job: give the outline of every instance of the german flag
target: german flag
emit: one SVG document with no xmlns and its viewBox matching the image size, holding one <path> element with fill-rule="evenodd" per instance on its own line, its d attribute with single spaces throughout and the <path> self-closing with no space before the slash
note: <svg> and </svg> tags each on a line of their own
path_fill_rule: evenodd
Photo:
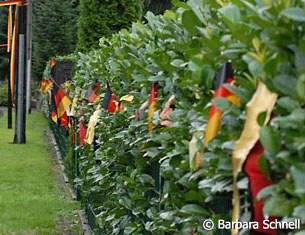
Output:
<svg viewBox="0 0 305 235">
<path fill-rule="evenodd" d="M 90 85 L 90 86 L 86 93 L 86 99 L 91 102 L 96 103 L 98 101 L 99 97 L 99 95 L 97 93 L 101 86 L 99 85 L 101 84 L 94 84 Z"/>
<path fill-rule="evenodd" d="M 56 64 L 56 60 L 53 58 L 52 58 L 49 63 L 49 65 L 52 69 Z"/>
<path fill-rule="evenodd" d="M 71 102 L 70 100 L 64 92 L 56 85 L 52 87 L 52 96 L 54 97 L 54 101 L 55 101 L 57 115 L 58 119 L 62 118 L 68 108 L 71 104 Z"/>
<path fill-rule="evenodd" d="M 160 87 L 158 83 L 153 83 L 151 88 L 150 95 L 149 103 L 148 114 L 148 131 L 151 132 L 153 130 L 154 126 L 153 121 L 152 123 L 154 113 L 156 110 L 157 94 L 158 90 Z"/>
<path fill-rule="evenodd" d="M 102 106 L 103 108 L 109 112 L 114 113 L 116 110 L 116 102 L 115 95 L 114 95 L 110 86 L 108 82 L 107 81 L 107 86 L 103 101 Z"/>
<path fill-rule="evenodd" d="M 66 111 L 60 119 L 60 126 L 62 126 L 66 127 L 67 131 L 68 130 L 70 126 L 69 123 L 70 125 L 70 120 L 67 114 L 67 113 Z"/>
<path fill-rule="evenodd" d="M 215 92 L 213 98 L 225 98 L 232 102 L 233 104 L 237 105 L 241 104 L 237 96 L 224 87 L 224 84 L 234 84 L 233 72 L 232 67 L 230 63 L 225 63 L 221 69 L 218 75 L 216 91 Z M 222 111 L 216 107 L 217 106 L 213 104 L 210 110 L 208 123 L 207 126 L 206 132 L 204 138 L 204 147 L 213 139 L 217 136 L 221 122 L 222 115 Z"/>
<path fill-rule="evenodd" d="M 58 123 L 57 113 L 55 100 L 53 95 L 51 95 L 50 106 L 50 117 L 53 122 Z"/>
<path fill-rule="evenodd" d="M 225 98 L 232 102 L 233 104 L 238 105 L 240 104 L 238 97 L 227 89 L 225 88 L 224 84 L 234 84 L 234 76 L 232 67 L 230 63 L 225 63 L 220 70 L 217 76 L 217 83 L 215 91 L 213 98 Z M 221 123 L 222 116 L 222 112 L 214 103 L 211 107 L 209 114 L 209 117 L 204 137 L 203 148 L 205 148 L 211 140 L 213 140 L 218 134 Z M 190 166 L 192 170 L 198 169 L 201 165 L 202 160 L 202 156 L 198 151 L 194 156 L 194 158 L 190 158 L 191 165 Z M 193 138 L 193 142 L 197 138 Z"/>
<path fill-rule="evenodd" d="M 147 101 L 143 103 L 138 110 L 136 110 L 135 120 L 137 121 L 141 121 L 146 119 L 147 117 L 146 112 L 149 105 L 149 101 Z"/>
<path fill-rule="evenodd" d="M 49 89 L 53 86 L 53 82 L 50 80 L 42 80 L 41 83 L 40 92 L 47 93 Z"/>
</svg>

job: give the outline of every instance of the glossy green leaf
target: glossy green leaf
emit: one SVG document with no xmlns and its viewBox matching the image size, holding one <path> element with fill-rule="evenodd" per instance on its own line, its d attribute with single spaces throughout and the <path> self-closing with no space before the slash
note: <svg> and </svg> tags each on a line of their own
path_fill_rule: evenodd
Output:
<svg viewBox="0 0 305 235">
<path fill-rule="evenodd" d="M 297 80 L 294 77 L 286 75 L 279 75 L 273 80 L 273 84 L 276 89 L 282 93 L 286 95 L 294 96 L 296 93 Z"/>
<path fill-rule="evenodd" d="M 269 153 L 275 154 L 279 152 L 281 148 L 281 141 L 279 132 L 275 129 L 271 127 L 262 127 L 259 132 L 260 136 L 260 140 L 266 151 L 271 152 Z"/>
<path fill-rule="evenodd" d="M 292 111 L 296 109 L 300 108 L 300 104 L 296 101 L 294 100 L 289 97 L 281 97 L 277 102 L 278 105 L 286 110 L 291 112 Z"/>
<path fill-rule="evenodd" d="M 299 97 L 302 101 L 305 101 L 305 74 L 303 74 L 299 77 L 297 85 L 297 93 Z"/>
<path fill-rule="evenodd" d="M 300 205 L 294 208 L 293 215 L 294 216 L 301 219 L 301 220 L 305 220 L 305 205 L 303 204 L 304 205 Z"/>
<path fill-rule="evenodd" d="M 304 182 L 305 176 L 305 164 L 303 163 L 291 167 L 291 173 L 294 181 L 295 187 L 295 191 L 300 194 L 305 194 L 305 186 Z"/>
<path fill-rule="evenodd" d="M 272 216 L 278 216 L 282 217 L 287 216 L 291 213 L 293 206 L 290 202 L 285 196 L 281 195 L 276 195 L 269 198 L 265 201 L 264 208 L 263 210 L 265 215 Z"/>
<path fill-rule="evenodd" d="M 266 110 L 265 112 L 262 112 L 258 115 L 257 120 L 258 124 L 262 127 L 265 123 L 266 118 L 267 114 Z"/>
<path fill-rule="evenodd" d="M 219 10 L 220 13 L 225 20 L 231 25 L 237 25 L 240 21 L 240 17 L 241 17 L 239 8 L 236 5 L 230 4 L 220 9 Z"/>
<path fill-rule="evenodd" d="M 293 7 L 295 8 L 288 8 L 283 10 L 280 14 L 282 16 L 284 16 L 295 21 L 301 22 L 305 22 L 305 10 L 301 8 Z"/>
<path fill-rule="evenodd" d="M 223 111 L 226 111 L 231 105 L 230 101 L 229 101 L 225 98 L 214 98 L 212 101 L 213 104 L 217 106 L 217 108 L 218 108 Z"/>
<path fill-rule="evenodd" d="M 198 205 L 194 204 L 189 204 L 184 206 L 179 210 L 182 212 L 188 214 L 196 215 L 200 215 L 202 216 L 207 215 L 209 214 L 207 210 Z"/>
<path fill-rule="evenodd" d="M 198 32 L 197 26 L 198 28 L 201 24 L 200 20 L 197 17 L 194 13 L 193 11 L 189 10 L 187 11 L 185 11 L 182 16 L 182 22 L 184 26 L 190 33 L 194 34 L 198 34 L 199 30 Z"/>
</svg>

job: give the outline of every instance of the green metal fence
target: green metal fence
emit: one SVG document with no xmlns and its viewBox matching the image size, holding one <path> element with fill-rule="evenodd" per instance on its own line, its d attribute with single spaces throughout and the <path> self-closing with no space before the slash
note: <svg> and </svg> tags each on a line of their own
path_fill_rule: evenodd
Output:
<svg viewBox="0 0 305 235">
<path fill-rule="evenodd" d="M 49 118 L 49 124 L 54 135 L 55 139 L 56 142 L 61 154 L 61 156 L 63 159 L 64 160 L 66 156 L 67 152 L 67 143 L 68 133 L 65 127 L 59 126 L 59 125 L 55 123 Z"/>
</svg>

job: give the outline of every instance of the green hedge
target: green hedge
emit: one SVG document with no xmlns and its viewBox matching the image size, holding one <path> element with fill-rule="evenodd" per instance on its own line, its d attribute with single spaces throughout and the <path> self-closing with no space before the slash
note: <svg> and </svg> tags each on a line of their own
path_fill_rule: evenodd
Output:
<svg viewBox="0 0 305 235">
<path fill-rule="evenodd" d="M 7 106 L 8 102 L 8 82 L 6 79 L 0 86 L 0 106 Z"/>
<path fill-rule="evenodd" d="M 261 196 L 266 197 L 264 214 L 290 218 L 294 216 L 305 219 L 305 187 L 303 182 L 305 175 L 305 145 L 304 72 L 305 65 L 304 32 L 305 10 L 303 1 L 241 1 L 190 0 L 187 4 L 179 3 L 177 11 L 168 11 L 162 16 L 146 15 L 147 24 L 134 23 L 130 30 L 123 30 L 109 38 L 101 38 L 99 48 L 87 54 L 80 54 L 73 86 L 75 94 L 80 96 L 94 81 L 104 85 L 109 82 L 117 98 L 130 93 L 136 97 L 133 104 L 128 106 L 126 111 L 113 114 L 103 111 L 95 133 L 96 139 L 95 146 L 77 146 L 80 156 L 80 176 L 75 180 L 81 188 L 84 203 L 90 203 L 98 215 L 98 224 L 103 234 L 190 234 L 195 231 L 199 234 L 206 234 L 201 225 L 204 218 L 211 218 L 215 221 L 220 218 L 230 219 L 231 214 L 226 209 L 226 200 L 231 200 L 232 186 L 232 164 L 230 158 L 235 141 L 239 138 L 245 121 L 245 106 L 254 93 L 258 80 L 262 81 L 273 91 L 281 95 L 274 110 L 274 118 L 264 130 L 267 135 L 261 135 L 261 141 L 265 148 L 264 161 L 268 176 L 276 183 L 262 192 Z M 203 154 L 204 164 L 198 171 L 191 172 L 189 166 L 188 146 L 193 134 L 197 132 L 202 140 L 206 126 L 216 72 L 226 61 L 232 61 L 235 70 L 237 87 L 228 87 L 241 98 L 241 106 L 237 107 L 224 100 L 211 101 L 224 111 L 221 129 L 218 137 L 208 144 Z M 149 134 L 147 130 L 147 120 L 137 122 L 133 119 L 135 112 L 148 97 L 149 90 L 152 82 L 158 82 L 162 87 L 158 93 L 157 108 L 162 108 L 169 97 L 174 94 L 176 98 L 176 108 L 170 117 L 174 124 L 172 128 L 164 128 L 160 126 L 159 110 L 154 115 L 155 130 Z M 241 173 L 239 186 L 243 196 L 242 217 L 248 217 L 250 209 L 247 200 L 249 193 L 244 174 Z M 80 98 L 77 107 L 83 114 L 86 124 L 96 107 L 93 103 L 82 107 Z M 99 92 L 104 94 L 105 88 Z"/>
<path fill-rule="evenodd" d="M 43 0 L 33 1 L 33 72 L 33 76 L 39 80 L 41 80 L 46 62 L 57 55 L 65 55 L 74 51 L 75 51 L 77 39 L 77 11 L 71 4 L 71 0 L 55 0 L 53 1 Z"/>
<path fill-rule="evenodd" d="M 113 0 L 93 0 L 80 0 L 79 13 L 78 42 L 77 48 L 81 51 L 86 51 L 90 50 L 90 48 L 98 46 L 98 40 L 103 36 L 108 37 L 112 34 L 117 32 L 123 28 L 127 28 L 130 26 L 131 22 L 139 20 L 142 16 L 143 8 L 143 0 L 119 0 L 121 1 Z"/>
</svg>

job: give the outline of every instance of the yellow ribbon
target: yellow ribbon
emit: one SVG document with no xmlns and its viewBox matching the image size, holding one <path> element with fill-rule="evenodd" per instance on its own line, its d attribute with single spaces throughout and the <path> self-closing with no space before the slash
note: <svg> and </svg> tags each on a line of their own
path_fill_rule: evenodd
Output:
<svg viewBox="0 0 305 235">
<path fill-rule="evenodd" d="M 11 50 L 12 37 L 13 33 L 13 27 L 12 12 L 12 6 L 9 7 L 8 15 L 8 19 L 7 34 L 7 52 L 10 52 Z"/>
<path fill-rule="evenodd" d="M 99 104 L 96 110 L 90 118 L 88 125 L 88 127 L 85 138 L 85 142 L 89 144 L 89 145 L 93 143 L 94 138 L 95 128 L 98 122 L 98 120 L 100 116 L 101 112 L 100 106 Z"/>
<path fill-rule="evenodd" d="M 15 12 L 14 27 L 12 37 L 10 61 L 10 83 L 11 95 L 12 103 L 14 103 L 14 86 L 15 78 L 16 58 L 16 36 L 17 30 L 16 26 L 17 18 L 17 14 L 18 10 L 16 9 L 15 8 Z"/>
<path fill-rule="evenodd" d="M 269 91 L 267 87 L 261 82 L 259 82 L 257 89 L 251 100 L 247 103 L 246 110 L 247 111 L 246 120 L 244 128 L 240 137 L 236 142 L 234 148 L 232 157 L 233 169 L 233 204 L 232 221 L 238 221 L 240 217 L 240 196 L 237 184 L 238 178 L 238 174 L 241 172 L 243 164 L 247 157 L 250 151 L 258 140 L 259 138 L 259 131 L 260 127 L 257 122 L 257 118 L 260 113 L 265 112 L 267 113 L 264 125 L 268 123 L 270 119 L 272 111 L 276 102 L 278 95 Z M 232 229 L 231 234 L 234 235 L 238 235 L 238 229 Z"/>
<path fill-rule="evenodd" d="M 120 101 L 131 102 L 129 103 L 133 102 L 134 98 L 134 96 L 130 95 L 125 95 L 121 97 L 120 100 Z"/>
<path fill-rule="evenodd" d="M 190 169 L 193 171 L 197 170 L 200 167 L 201 159 L 200 162 L 197 160 L 202 158 L 201 154 L 199 153 L 200 149 L 200 147 L 198 144 L 199 137 L 203 135 L 203 133 L 198 131 L 194 133 L 192 138 L 190 142 L 189 143 L 189 159 Z"/>
<path fill-rule="evenodd" d="M 76 117 L 74 116 L 76 116 L 76 112 L 77 106 L 78 97 L 79 96 L 75 95 L 72 101 L 71 111 L 70 112 L 70 116 Z"/>
</svg>

